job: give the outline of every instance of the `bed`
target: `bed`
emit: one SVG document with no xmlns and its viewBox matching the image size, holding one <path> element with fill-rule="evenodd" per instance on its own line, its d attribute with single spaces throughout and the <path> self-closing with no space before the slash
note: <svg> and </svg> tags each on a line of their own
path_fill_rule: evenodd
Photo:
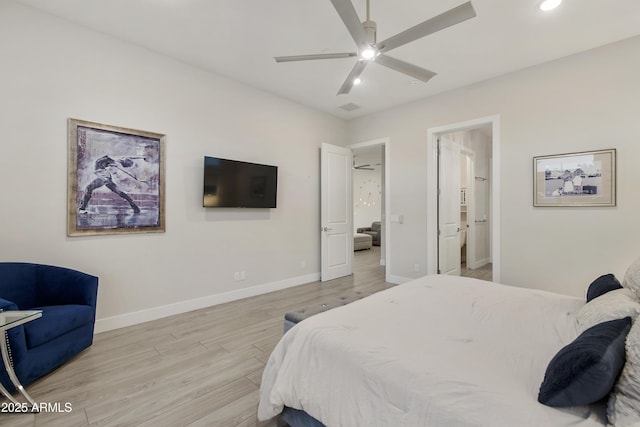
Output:
<svg viewBox="0 0 640 427">
<path fill-rule="evenodd" d="M 564 349 L 584 335 L 585 300 L 543 291 L 512 287 L 475 279 L 438 275 L 433 275 L 414 280 L 309 318 L 299 323 L 284 335 L 269 358 L 262 377 L 258 418 L 264 421 L 282 413 L 293 415 L 287 419 L 302 419 L 301 425 L 352 426 L 522 426 L 607 426 L 607 396 L 592 404 L 560 406 L 538 403 L 542 381 L 550 377 L 551 360 L 556 359 Z M 588 322 L 606 324 L 625 321 L 625 329 L 616 336 L 618 352 L 622 333 L 622 354 L 625 355 L 625 339 L 640 308 L 639 299 L 629 291 L 616 289 L 608 294 L 624 292 L 630 306 L 611 314 L 591 314 Z M 633 400 L 631 413 L 619 418 L 621 426 L 638 425 L 624 422 L 635 419 Z M 611 381 L 612 388 L 620 372 Z"/>
</svg>

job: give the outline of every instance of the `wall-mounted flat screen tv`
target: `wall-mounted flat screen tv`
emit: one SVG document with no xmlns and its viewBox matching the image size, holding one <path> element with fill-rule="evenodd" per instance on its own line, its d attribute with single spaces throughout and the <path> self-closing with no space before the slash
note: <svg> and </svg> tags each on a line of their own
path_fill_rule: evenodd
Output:
<svg viewBox="0 0 640 427">
<path fill-rule="evenodd" d="M 276 208 L 277 176 L 278 168 L 275 166 L 204 156 L 204 180 L 203 207 L 250 208 Z"/>
</svg>

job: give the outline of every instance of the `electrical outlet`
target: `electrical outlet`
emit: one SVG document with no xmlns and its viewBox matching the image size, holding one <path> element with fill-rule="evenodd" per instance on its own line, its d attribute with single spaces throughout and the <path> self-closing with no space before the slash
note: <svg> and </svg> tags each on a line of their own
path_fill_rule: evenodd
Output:
<svg viewBox="0 0 640 427">
<path fill-rule="evenodd" d="M 415 265 L 414 263 L 414 270 L 415 272 L 419 272 L 420 270 L 420 266 L 417 262 Z"/>
<path fill-rule="evenodd" d="M 236 281 L 240 281 L 240 272 L 235 272 L 234 275 L 234 280 Z"/>
<path fill-rule="evenodd" d="M 306 261 L 302 260 L 300 263 L 300 269 L 303 270 L 306 268 Z"/>
<path fill-rule="evenodd" d="M 245 271 L 241 271 L 240 274 L 240 280 L 243 281 L 246 279 L 246 275 Z"/>
</svg>

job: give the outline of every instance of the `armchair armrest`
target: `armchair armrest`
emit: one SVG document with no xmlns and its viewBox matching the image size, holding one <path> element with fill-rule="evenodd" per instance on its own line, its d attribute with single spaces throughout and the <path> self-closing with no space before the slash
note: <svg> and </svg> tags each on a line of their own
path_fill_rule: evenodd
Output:
<svg viewBox="0 0 640 427">
<path fill-rule="evenodd" d="M 39 265 L 37 268 L 37 284 L 36 282 L 37 296 L 39 305 L 58 305 L 73 304 L 88 305 L 93 307 L 95 312 L 97 297 L 98 278 L 94 276 L 78 271 L 61 267 Z"/>
<path fill-rule="evenodd" d="M 357 233 L 363 233 L 367 231 L 372 231 L 371 227 L 360 227 L 362 228 L 357 228 Z"/>
<path fill-rule="evenodd" d="M 2 298 L 0 298 L 0 311 L 14 310 L 18 310 L 18 309 L 17 305 L 13 302 Z"/>
</svg>

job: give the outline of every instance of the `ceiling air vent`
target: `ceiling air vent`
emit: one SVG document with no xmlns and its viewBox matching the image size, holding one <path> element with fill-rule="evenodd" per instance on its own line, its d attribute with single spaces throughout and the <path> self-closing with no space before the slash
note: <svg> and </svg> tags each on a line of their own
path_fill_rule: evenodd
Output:
<svg viewBox="0 0 640 427">
<path fill-rule="evenodd" d="M 349 103 L 338 107 L 346 111 L 353 111 L 357 109 L 362 108 L 358 105 L 353 103 Z"/>
</svg>

